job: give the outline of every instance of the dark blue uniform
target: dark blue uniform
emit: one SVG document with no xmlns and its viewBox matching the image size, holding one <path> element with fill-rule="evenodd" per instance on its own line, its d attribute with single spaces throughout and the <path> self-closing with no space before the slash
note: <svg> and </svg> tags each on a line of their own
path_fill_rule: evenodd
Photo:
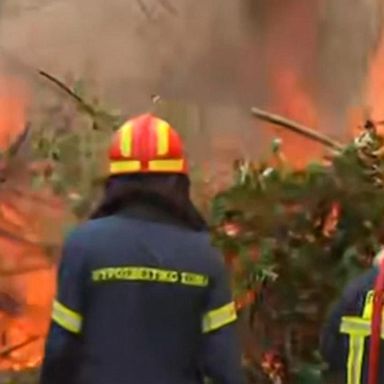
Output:
<svg viewBox="0 0 384 384">
<path fill-rule="evenodd" d="M 332 311 L 324 329 L 321 342 L 321 350 L 323 357 L 329 366 L 329 375 L 338 379 L 337 383 L 356 384 L 367 384 L 369 340 L 371 327 L 373 290 L 378 273 L 378 269 L 375 267 L 353 281 L 345 290 L 340 301 L 336 305 Z M 379 378 L 379 383 L 384 383 L 384 355 L 382 351 Z M 384 343 L 382 343 L 381 350 L 384 351 Z"/>
<path fill-rule="evenodd" d="M 46 353 L 41 376 L 41 384 L 128 384 L 203 384 L 203 376 L 208 376 L 217 384 L 239 384 L 243 382 L 235 328 L 236 313 L 231 297 L 226 270 L 220 255 L 210 244 L 209 235 L 204 232 L 194 232 L 159 211 L 138 206 L 126 210 L 120 214 L 87 222 L 72 233 L 65 243 L 58 279 L 58 292 L 53 308 L 53 320 L 46 347 Z"/>
</svg>

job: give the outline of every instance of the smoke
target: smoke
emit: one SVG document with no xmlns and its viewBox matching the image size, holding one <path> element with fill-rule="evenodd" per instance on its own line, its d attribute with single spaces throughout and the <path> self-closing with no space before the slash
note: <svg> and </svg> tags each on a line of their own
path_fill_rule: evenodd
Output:
<svg viewBox="0 0 384 384">
<path fill-rule="evenodd" d="M 250 0 L 245 3 L 244 15 L 254 40 L 253 44 L 255 52 L 253 56 L 254 67 L 260 69 L 256 77 L 254 73 L 247 78 L 247 83 L 262 84 L 260 95 L 255 95 L 267 106 L 279 104 L 275 79 L 288 73 L 293 80 L 285 91 L 286 98 L 296 98 L 298 90 L 303 91 L 316 107 L 318 117 L 318 123 L 322 129 L 335 134 L 341 134 L 345 128 L 346 118 L 349 108 L 363 106 L 366 101 L 366 87 L 371 61 L 377 49 L 382 33 L 383 4 L 381 0 L 366 1 L 362 0 L 290 0 L 283 3 L 277 0 L 264 1 Z M 292 117 L 297 118 L 308 124 L 314 123 L 305 117 L 305 111 L 288 111 Z M 277 81 L 281 94 L 282 81 Z M 284 112 L 284 107 L 280 106 L 278 112 Z"/>
<path fill-rule="evenodd" d="M 228 96 L 236 75 L 236 45 L 239 41 L 237 7 L 229 2 L 223 8 L 221 0 L 212 0 L 204 4 L 188 0 L 139 0 L 135 1 L 115 0 L 108 2 L 101 0 L 66 0 L 46 1 L 28 0 L 28 8 L 22 0 L 8 0 L 10 5 L 4 7 L 0 33 L 0 45 L 6 48 L 31 66 L 42 67 L 59 75 L 71 72 L 83 77 L 96 79 L 100 90 L 121 103 L 134 104 L 134 109 L 142 107 L 144 100 L 148 103 L 150 93 L 160 93 L 173 98 L 202 98 L 208 93 L 208 98 L 221 98 L 225 92 Z"/>
<path fill-rule="evenodd" d="M 369 65 L 381 35 L 381 0 L 245 0 L 237 1 L 211 0 L 203 3 L 192 0 L 112 0 L 5 0 L 0 11 L 0 46 L 25 63 L 25 68 L 39 67 L 62 77 L 73 72 L 77 77 L 93 80 L 95 92 L 127 114 L 141 112 L 149 107 L 151 94 L 156 93 L 173 100 L 193 102 L 205 106 L 205 121 L 211 132 L 220 131 L 242 138 L 242 148 L 253 152 L 264 143 L 260 130 L 255 131 L 247 110 L 253 103 L 337 134 L 342 134 L 348 108 L 364 104 L 366 83 Z M 220 118 L 224 107 L 227 122 Z M 256 140 L 259 145 L 246 144 Z"/>
<path fill-rule="evenodd" d="M 0 20 L 0 48 L 0 56 L 26 80 L 37 91 L 47 84 L 32 75 L 32 68 L 41 68 L 63 79 L 70 73 L 92 84 L 91 93 L 98 95 L 126 115 L 141 113 L 150 107 L 150 95 L 159 94 L 165 99 L 180 103 L 187 102 L 195 105 L 181 109 L 186 115 L 182 122 L 175 125 L 181 130 L 186 127 L 190 151 L 193 158 L 207 160 L 213 151 L 212 136 L 216 136 L 216 132 L 225 133 L 236 139 L 231 146 L 237 153 L 242 151 L 247 140 L 244 135 L 252 121 L 239 100 L 243 90 L 239 85 L 242 63 L 241 57 L 244 38 L 238 2 L 213 0 L 204 3 L 188 0 L 115 0 L 107 2 L 103 0 L 6 0 Z M 24 63 L 16 67 L 16 58 Z"/>
<path fill-rule="evenodd" d="M 324 2 L 320 12 L 319 35 L 319 46 L 318 75 L 319 83 L 317 87 L 319 111 L 323 118 L 323 123 L 331 125 L 326 128 L 330 131 L 343 128 L 343 120 L 349 108 L 365 107 L 367 102 L 366 88 L 371 64 L 383 34 L 383 4 L 381 0 L 368 1 L 362 0 L 341 0 L 335 1 L 329 0 Z"/>
</svg>

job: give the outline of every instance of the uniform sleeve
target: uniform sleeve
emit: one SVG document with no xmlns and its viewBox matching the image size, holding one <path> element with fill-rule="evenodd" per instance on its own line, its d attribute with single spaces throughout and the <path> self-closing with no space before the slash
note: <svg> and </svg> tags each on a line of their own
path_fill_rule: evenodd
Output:
<svg viewBox="0 0 384 384">
<path fill-rule="evenodd" d="M 73 237 L 69 237 L 64 244 L 62 258 L 59 266 L 56 297 L 53 304 L 51 324 L 45 348 L 45 355 L 41 371 L 40 384 L 66 384 L 72 382 L 75 374 L 78 370 L 77 368 L 81 355 L 81 332 L 83 317 L 83 291 L 85 282 L 84 279 L 84 254 L 80 242 Z"/>
<path fill-rule="evenodd" d="M 342 317 L 348 315 L 359 315 L 364 299 L 363 294 L 357 287 L 352 284 L 344 292 L 340 300 L 334 305 L 322 331 L 320 342 L 320 351 L 323 358 L 327 364 L 329 373 L 337 373 L 345 371 L 349 345 L 348 336 L 340 332 Z"/>
<path fill-rule="evenodd" d="M 85 279 L 86 279 L 84 267 L 85 261 L 85 253 L 83 249 L 82 239 L 77 238 L 73 235 L 67 239 L 64 245 L 62 257 L 58 273 L 57 290 L 56 297 L 53 303 L 52 316 L 52 321 L 69 332 L 80 335 L 83 321 L 83 304 Z"/>
<path fill-rule="evenodd" d="M 244 379 L 241 364 L 241 357 L 239 343 L 236 328 L 236 310 L 230 290 L 228 274 L 224 265 L 218 261 L 216 270 L 210 286 L 206 311 L 203 320 L 203 370 L 205 375 L 212 379 L 215 384 L 240 384 L 244 383 Z M 220 260 L 220 255 L 217 259 Z"/>
</svg>

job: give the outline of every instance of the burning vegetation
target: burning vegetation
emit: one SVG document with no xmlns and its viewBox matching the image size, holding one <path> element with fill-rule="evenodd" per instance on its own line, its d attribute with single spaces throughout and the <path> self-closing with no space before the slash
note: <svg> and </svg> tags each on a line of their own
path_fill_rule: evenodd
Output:
<svg viewBox="0 0 384 384">
<path fill-rule="evenodd" d="M 357 147 L 353 140 L 357 126 L 364 142 L 364 119 L 384 120 L 384 111 L 381 100 L 383 88 L 384 42 L 382 38 L 380 1 L 356 2 L 357 12 L 344 1 L 319 1 L 293 0 L 281 8 L 281 0 L 248 1 L 248 7 L 239 13 L 246 24 L 239 35 L 245 42 L 224 47 L 218 36 L 222 28 L 217 27 L 214 40 L 225 53 L 225 61 L 220 55 L 211 60 L 210 28 L 201 28 L 202 45 L 196 44 L 194 52 L 205 57 L 186 57 L 184 72 L 177 76 L 179 63 L 166 49 L 162 56 L 166 60 L 153 70 L 157 76 L 144 76 L 145 91 L 163 90 L 166 94 L 208 104 L 234 97 L 236 106 L 256 102 L 259 106 L 283 115 L 285 119 L 254 109 L 253 114 L 264 117 L 262 122 L 249 118 L 252 155 L 276 136 L 272 152 L 259 162 L 239 161 L 235 168 L 237 180 L 233 189 L 225 190 L 225 205 L 219 204 L 214 216 L 214 234 L 232 269 L 238 310 L 250 315 L 246 330 L 246 359 L 250 372 L 257 366 L 259 378 L 274 380 L 279 376 L 285 377 L 302 362 L 314 362 L 315 337 L 318 332 L 320 318 L 315 315 L 329 304 L 329 297 L 336 295 L 341 287 L 328 284 L 321 279 L 330 273 L 325 267 L 316 277 L 317 281 L 301 280 L 306 269 L 327 265 L 331 268 L 346 260 L 353 266 L 338 271 L 344 282 L 358 270 L 365 268 L 372 259 L 377 221 L 369 207 L 359 205 L 359 200 L 372 202 L 382 198 L 380 187 L 383 181 L 381 157 Z M 16 77 L 8 75 L 0 79 L 0 180 L 0 370 L 22 370 L 40 365 L 54 291 L 55 270 L 63 231 L 61 225 L 74 223 L 85 218 L 96 196 L 104 165 L 100 156 L 112 130 L 121 120 L 121 116 L 104 109 L 98 101 L 90 103 L 81 80 L 69 88 L 48 74 L 31 68 L 28 63 Z M 197 127 L 191 152 L 197 159 L 202 135 L 211 141 L 205 148 L 221 147 L 212 157 L 203 157 L 200 163 L 223 162 L 217 166 L 227 170 L 219 177 L 199 177 L 199 164 L 195 167 L 197 196 L 205 205 L 228 175 L 229 159 L 235 152 L 229 144 L 241 145 L 239 138 L 243 128 L 217 135 L 199 129 L 204 122 L 200 115 L 196 124 L 179 117 L 186 108 L 168 108 L 165 101 L 154 106 L 129 99 L 137 107 L 153 108 L 171 121 L 186 121 L 186 126 Z M 106 84 L 111 78 L 126 79 L 120 67 L 111 68 L 109 62 L 124 63 L 130 60 L 111 60 L 113 53 L 106 50 L 99 68 Z M 253 332 L 260 331 L 267 323 L 277 325 L 264 331 L 276 344 L 255 351 Z M 256 304 L 261 297 L 285 310 L 283 319 L 268 311 L 260 312 Z M 185 17 L 184 6 L 174 7 L 169 0 L 168 11 L 161 14 L 167 22 Z M 44 94 L 34 77 L 45 76 L 57 93 Z M 298 284 L 290 293 L 290 302 L 281 302 L 281 295 L 293 275 Z M 151 2 L 140 2 L 145 22 L 154 23 Z M 31 97 L 44 99 L 44 107 L 33 111 Z M 172 41 L 171 45 L 180 57 L 186 43 Z M 382 125 L 373 123 L 375 131 L 374 144 L 381 139 Z M 369 245 L 355 234 L 358 230 L 373 237 Z M 363 42 L 359 35 L 351 45 L 351 32 L 356 30 L 367 38 Z M 297 331 L 298 317 L 305 323 L 305 334 Z M 345 21 L 346 8 L 357 14 Z M 315 158 L 325 160 L 316 166 L 307 164 Z M 190 73 L 194 73 L 199 87 L 190 83 Z M 345 244 L 336 243 L 343 229 Z M 289 266 L 290 275 L 282 273 L 284 263 Z M 63 54 L 67 63 L 69 68 L 72 56 Z M 315 130 L 303 137 L 308 125 Z M 313 299 L 319 305 L 315 308 L 307 303 Z M 309 250 L 316 253 L 316 260 L 308 256 Z M 252 216 L 242 216 L 250 206 Z M 344 226 L 347 215 L 353 223 Z M 16 52 L 26 48 L 19 42 Z M 351 184 L 357 193 L 350 197 Z M 315 284 L 330 295 L 321 294 Z M 275 215 L 269 215 L 272 206 L 276 209 Z M 230 147 L 223 157 L 223 146 Z M 295 132 L 287 130 L 287 126 L 297 128 Z M 335 257 L 342 248 L 343 257 Z M 221 25 L 228 25 L 220 15 Z M 356 243 L 347 240 L 355 235 Z M 32 77 L 34 82 L 21 82 Z M 96 56 L 86 60 L 97 62 Z M 376 214 L 383 212 L 375 206 Z M 324 149 L 328 143 L 332 151 Z M 351 208 L 350 201 L 358 202 Z"/>
<path fill-rule="evenodd" d="M 54 292 L 55 266 L 50 256 L 56 252 L 59 244 L 52 236 L 48 241 L 44 228 L 52 219 L 62 217 L 62 206 L 58 205 L 54 198 L 35 193 L 31 188 L 28 168 L 30 160 L 26 158 L 26 142 L 29 132 L 26 120 L 27 99 L 19 82 L 10 77 L 1 81 L 3 86 L 0 96 L 0 144 L 2 152 L 1 159 L 0 212 L 0 360 L 0 370 L 19 370 L 36 367 L 40 364 L 43 352 L 44 337 L 47 331 L 51 302 Z"/>
</svg>

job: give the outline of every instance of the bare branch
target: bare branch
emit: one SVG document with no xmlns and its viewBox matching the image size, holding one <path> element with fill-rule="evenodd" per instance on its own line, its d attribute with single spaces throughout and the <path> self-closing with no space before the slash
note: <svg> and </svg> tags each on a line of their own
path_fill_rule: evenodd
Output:
<svg viewBox="0 0 384 384">
<path fill-rule="evenodd" d="M 159 0 L 160 3 L 167 12 L 175 16 L 179 15 L 178 14 L 178 10 L 167 0 Z"/>
<path fill-rule="evenodd" d="M 328 147 L 338 150 L 342 150 L 344 147 L 344 145 L 333 140 L 327 136 L 316 131 L 310 128 L 300 124 L 296 122 L 285 118 L 278 115 L 273 114 L 254 107 L 251 109 L 251 113 L 256 117 L 264 121 L 277 125 L 284 127 L 309 139 L 320 143 Z"/>
<path fill-rule="evenodd" d="M 31 129 L 31 124 L 27 123 L 23 131 L 16 139 L 11 145 L 9 149 L 7 150 L 7 154 L 12 157 L 18 154 L 23 146 L 26 142 L 30 133 Z"/>
<path fill-rule="evenodd" d="M 12 233 L 2 228 L 0 228 L 0 237 L 6 238 L 8 240 L 22 244 L 28 246 L 40 247 L 44 247 L 44 243 L 35 242 L 27 239 L 23 237 Z"/>
<path fill-rule="evenodd" d="M 9 277 L 22 275 L 34 272 L 48 271 L 53 267 L 49 265 L 40 265 L 40 266 L 20 267 L 10 270 L 2 270 L 0 267 L 0 276 L 3 277 Z"/>
<path fill-rule="evenodd" d="M 97 117 L 97 113 L 94 108 L 87 103 L 78 95 L 73 91 L 65 84 L 60 80 L 46 72 L 42 70 L 38 70 L 38 73 L 57 86 L 68 95 L 72 97 L 85 111 L 93 117 Z"/>
<path fill-rule="evenodd" d="M 42 338 L 40 337 L 42 336 L 32 336 L 20 343 L 16 344 L 15 345 L 6 347 L 0 350 L 0 357 L 3 357 L 8 355 L 13 352 L 22 348 Z"/>
<path fill-rule="evenodd" d="M 148 6 L 147 6 L 143 0 L 137 0 L 137 3 L 139 7 L 142 12 L 146 17 L 148 20 L 152 20 L 152 13 Z"/>
</svg>

